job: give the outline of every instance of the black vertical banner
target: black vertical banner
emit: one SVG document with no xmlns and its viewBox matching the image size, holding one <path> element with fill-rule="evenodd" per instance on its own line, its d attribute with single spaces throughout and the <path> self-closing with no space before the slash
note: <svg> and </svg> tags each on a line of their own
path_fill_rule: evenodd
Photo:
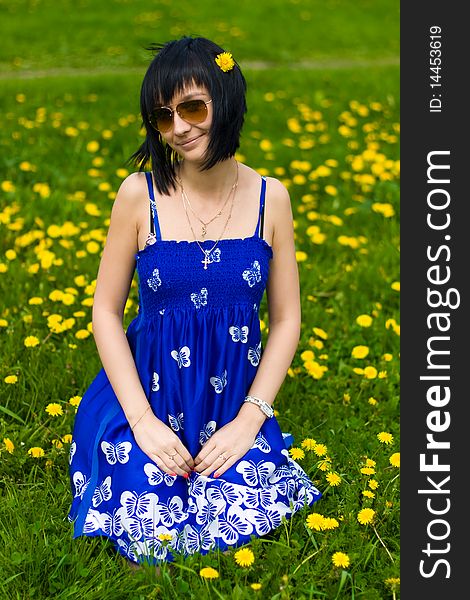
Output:
<svg viewBox="0 0 470 600">
<path fill-rule="evenodd" d="M 470 571 L 466 551 L 470 531 L 468 513 L 463 507 L 468 504 L 467 480 L 470 432 L 468 416 L 470 399 L 466 384 L 466 375 L 470 374 L 468 302 L 470 271 L 470 197 L 464 181 L 470 174 L 469 125 L 467 87 L 470 31 L 460 3 L 431 1 L 425 2 L 401 2 L 401 288 L 401 462 L 402 466 L 401 511 L 401 599 L 452 599 L 470 597 L 466 574 Z"/>
</svg>

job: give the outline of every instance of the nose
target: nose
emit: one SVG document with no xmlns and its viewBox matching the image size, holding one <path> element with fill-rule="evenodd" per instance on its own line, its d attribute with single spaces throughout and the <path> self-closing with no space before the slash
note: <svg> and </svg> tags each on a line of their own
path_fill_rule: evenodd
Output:
<svg viewBox="0 0 470 600">
<path fill-rule="evenodd" d="M 178 136 L 184 135 L 191 129 L 191 125 L 184 120 L 180 117 L 176 110 L 173 113 L 173 120 L 174 134 Z"/>
</svg>

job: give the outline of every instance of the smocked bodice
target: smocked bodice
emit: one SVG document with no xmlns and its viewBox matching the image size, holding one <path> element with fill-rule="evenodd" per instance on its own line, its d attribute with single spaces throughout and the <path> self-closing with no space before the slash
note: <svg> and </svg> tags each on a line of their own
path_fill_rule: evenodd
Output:
<svg viewBox="0 0 470 600">
<path fill-rule="evenodd" d="M 146 174 L 152 215 L 152 223 L 155 229 L 154 242 L 135 254 L 139 283 L 139 314 L 141 319 L 154 319 L 174 309 L 182 309 L 192 312 L 201 312 L 243 305 L 253 312 L 258 310 L 268 280 L 269 262 L 273 256 L 273 249 L 260 235 L 263 222 L 266 181 L 265 177 L 261 177 L 260 205 L 258 221 L 253 235 L 245 238 L 227 238 L 219 240 L 215 246 L 215 240 L 191 241 L 162 240 L 151 175 L 148 171 Z"/>
</svg>

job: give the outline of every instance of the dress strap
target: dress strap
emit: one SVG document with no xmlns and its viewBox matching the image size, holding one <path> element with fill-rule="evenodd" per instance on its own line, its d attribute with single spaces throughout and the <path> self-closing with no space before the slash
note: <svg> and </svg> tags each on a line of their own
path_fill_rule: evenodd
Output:
<svg viewBox="0 0 470 600">
<path fill-rule="evenodd" d="M 156 236 L 156 240 L 161 240 L 161 235 L 159 223 L 156 203 L 154 193 L 152 176 L 152 172 L 145 172 L 148 187 L 150 204 L 150 232 Z"/>
<path fill-rule="evenodd" d="M 260 207 L 257 226 L 255 232 L 256 230 L 255 236 L 263 238 L 264 213 L 265 200 L 266 184 L 266 176 L 261 176 L 262 181 L 261 184 L 260 203 Z"/>
</svg>

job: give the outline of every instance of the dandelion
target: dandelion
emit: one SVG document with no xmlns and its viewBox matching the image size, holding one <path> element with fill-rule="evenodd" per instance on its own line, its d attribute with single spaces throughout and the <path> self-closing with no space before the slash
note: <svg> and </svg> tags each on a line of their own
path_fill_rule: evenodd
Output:
<svg viewBox="0 0 470 600">
<path fill-rule="evenodd" d="M 4 378 L 4 382 L 8 384 L 12 384 L 17 383 L 18 379 L 19 378 L 15 375 L 9 375 Z"/>
<path fill-rule="evenodd" d="M 375 498 L 375 494 L 371 491 L 369 490 L 364 490 L 362 493 L 364 497 L 371 499 Z"/>
<path fill-rule="evenodd" d="M 3 438 L 3 442 L 5 446 L 5 448 L 11 455 L 13 452 L 15 447 L 12 441 L 8 438 Z"/>
<path fill-rule="evenodd" d="M 321 529 L 324 530 L 330 530 L 335 529 L 339 527 L 339 523 L 336 518 L 330 517 L 324 517 L 322 522 L 321 525 Z"/>
<path fill-rule="evenodd" d="M 71 443 L 72 439 L 72 434 L 65 434 L 62 438 L 62 442 L 67 443 Z"/>
<path fill-rule="evenodd" d="M 338 551 L 339 552 L 335 552 L 332 556 L 332 560 L 333 564 L 335 567 L 346 568 L 350 565 L 350 559 L 348 555 L 342 552 Z"/>
<path fill-rule="evenodd" d="M 52 403 L 48 404 L 45 410 L 49 415 L 54 416 L 58 416 L 63 415 L 63 411 L 61 406 L 57 403 Z"/>
<path fill-rule="evenodd" d="M 357 516 L 357 520 L 358 520 L 360 524 L 365 525 L 370 524 L 372 521 L 375 515 L 375 511 L 373 509 L 369 508 L 365 508 L 361 510 L 360 510 Z"/>
<path fill-rule="evenodd" d="M 378 480 L 372 479 L 368 482 L 369 487 L 373 490 L 377 489 L 379 486 Z"/>
<path fill-rule="evenodd" d="M 353 347 L 351 354 L 353 358 L 361 359 L 365 357 L 369 354 L 369 350 L 368 346 L 360 345 Z"/>
<path fill-rule="evenodd" d="M 307 516 L 306 523 L 307 527 L 309 527 L 309 529 L 314 529 L 318 531 L 322 530 L 322 527 L 324 519 L 323 515 L 314 512 Z"/>
<path fill-rule="evenodd" d="M 35 336 L 29 336 L 24 339 L 24 343 L 25 347 L 32 347 L 36 346 L 40 343 L 39 339 Z"/>
<path fill-rule="evenodd" d="M 69 399 L 69 402 L 72 406 L 77 407 L 79 406 L 81 400 L 81 396 L 74 396 Z"/>
<path fill-rule="evenodd" d="M 391 577 L 384 580 L 384 583 L 389 586 L 392 590 L 396 590 L 397 587 L 400 586 L 400 578 Z"/>
<path fill-rule="evenodd" d="M 315 440 L 311 438 L 305 438 L 301 443 L 301 447 L 305 450 L 311 451 L 314 450 L 316 444 L 317 444 L 316 440 Z"/>
<path fill-rule="evenodd" d="M 330 486 L 334 487 L 339 485 L 341 482 L 341 478 L 337 473 L 331 472 L 326 474 L 326 479 Z"/>
<path fill-rule="evenodd" d="M 257 582 L 253 583 L 250 586 L 253 590 L 258 591 L 262 588 L 262 584 Z"/>
<path fill-rule="evenodd" d="M 327 452 L 327 446 L 323 444 L 316 444 L 314 449 L 314 453 L 318 456 L 324 456 Z"/>
<path fill-rule="evenodd" d="M 302 459 L 305 457 L 305 453 L 304 452 L 301 448 L 293 447 L 289 450 L 289 452 L 290 456 L 295 460 Z"/>
<path fill-rule="evenodd" d="M 393 443 L 393 435 L 387 432 L 381 432 L 377 434 L 377 437 L 380 442 L 388 445 Z"/>
<path fill-rule="evenodd" d="M 219 574 L 217 570 L 211 567 L 204 567 L 199 571 L 200 576 L 206 579 L 214 579 L 219 577 Z"/>
<path fill-rule="evenodd" d="M 377 405 L 378 401 L 375 398 L 371 397 L 368 399 L 368 403 L 373 406 Z"/>
<path fill-rule="evenodd" d="M 158 535 L 158 538 L 162 541 L 171 541 L 173 536 L 170 534 L 166 533 L 162 533 Z"/>
<path fill-rule="evenodd" d="M 370 366 L 365 367 L 363 372 L 364 376 L 368 379 L 375 379 L 377 376 L 378 372 L 376 368 L 372 366 L 368 365 Z"/>
<path fill-rule="evenodd" d="M 400 453 L 398 452 L 393 454 L 392 454 L 389 459 L 390 464 L 395 467 L 399 468 L 400 466 Z"/>
<path fill-rule="evenodd" d="M 44 456 L 45 454 L 43 448 L 39 447 L 33 447 L 28 450 L 28 454 L 34 458 L 39 458 Z"/>
<path fill-rule="evenodd" d="M 372 323 L 372 317 L 366 314 L 361 314 L 363 315 L 359 315 L 356 319 L 356 323 L 361 326 L 364 327 L 370 327 Z"/>
<path fill-rule="evenodd" d="M 215 61 L 222 71 L 226 72 L 230 70 L 234 67 L 235 63 L 232 56 L 231 52 L 224 52 L 217 55 Z"/>
<path fill-rule="evenodd" d="M 362 467 L 360 470 L 362 474 L 368 475 L 372 475 L 375 474 L 375 469 L 372 467 Z"/>
<path fill-rule="evenodd" d="M 242 548 L 235 553 L 234 558 L 238 565 L 242 567 L 248 567 L 253 564 L 255 559 L 254 554 L 251 549 L 247 548 Z"/>
<path fill-rule="evenodd" d="M 312 329 L 317 336 L 323 339 L 327 339 L 328 338 L 328 334 L 321 328 L 317 327 L 313 327 Z"/>
</svg>

